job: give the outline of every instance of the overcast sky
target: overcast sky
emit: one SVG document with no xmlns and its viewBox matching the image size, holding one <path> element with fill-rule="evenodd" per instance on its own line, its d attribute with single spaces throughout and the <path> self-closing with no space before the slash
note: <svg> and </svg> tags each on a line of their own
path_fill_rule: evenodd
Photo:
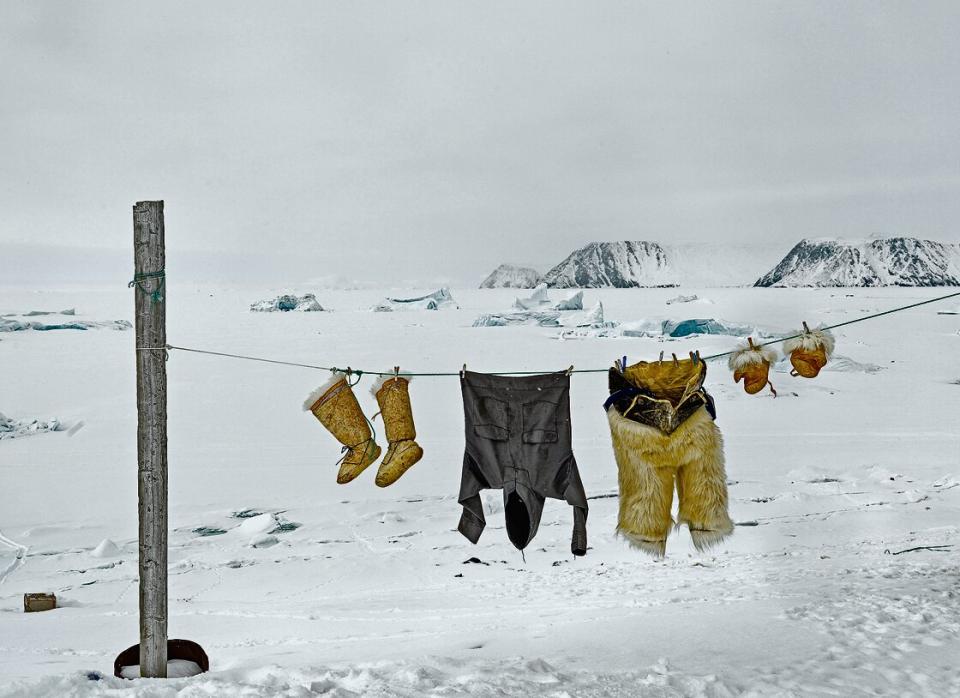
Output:
<svg viewBox="0 0 960 698">
<path fill-rule="evenodd" d="M 131 204 L 138 199 L 165 199 L 168 249 L 231 252 L 223 258 L 290 258 L 292 277 L 338 275 L 363 279 L 481 278 L 500 261 L 527 262 L 546 268 L 592 240 L 782 241 L 786 248 L 803 236 L 914 235 L 949 241 L 960 239 L 960 2 L 559 3 L 435 2 L 49 2 L 0 1 L 0 253 L 22 243 L 128 249 L 132 237 Z"/>
</svg>

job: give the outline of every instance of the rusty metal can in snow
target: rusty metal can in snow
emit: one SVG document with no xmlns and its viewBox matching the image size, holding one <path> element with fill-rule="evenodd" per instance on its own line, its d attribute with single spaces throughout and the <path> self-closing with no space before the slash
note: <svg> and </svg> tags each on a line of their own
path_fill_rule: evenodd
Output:
<svg viewBox="0 0 960 698">
<path fill-rule="evenodd" d="M 24 596 L 24 613 L 48 611 L 57 608 L 57 603 L 55 594 L 49 593 L 26 593 Z"/>
</svg>

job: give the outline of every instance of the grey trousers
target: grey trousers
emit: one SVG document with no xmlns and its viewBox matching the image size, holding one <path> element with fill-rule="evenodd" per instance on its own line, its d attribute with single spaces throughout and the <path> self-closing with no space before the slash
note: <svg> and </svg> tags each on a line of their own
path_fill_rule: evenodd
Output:
<svg viewBox="0 0 960 698">
<path fill-rule="evenodd" d="M 516 548 L 523 550 L 537 533 L 546 497 L 564 500 L 574 507 L 571 550 L 574 555 L 585 555 L 587 546 L 586 536 L 587 500 L 572 450 L 569 396 L 569 377 L 565 372 L 519 377 L 500 376 L 466 371 L 461 378 L 465 420 L 465 450 L 460 490 L 458 499 L 463 508 L 458 530 L 473 543 L 477 542 L 486 524 L 480 494 L 482 489 L 503 489 L 507 535 Z"/>
</svg>

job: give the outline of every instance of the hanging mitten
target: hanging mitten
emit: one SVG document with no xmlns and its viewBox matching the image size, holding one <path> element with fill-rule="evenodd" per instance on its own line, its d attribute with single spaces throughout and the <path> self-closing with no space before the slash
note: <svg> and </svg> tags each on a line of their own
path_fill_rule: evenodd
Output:
<svg viewBox="0 0 960 698">
<path fill-rule="evenodd" d="M 409 378 L 396 375 L 393 377 L 381 379 L 373 386 L 372 391 L 378 403 L 383 420 L 387 439 L 389 443 L 387 453 L 379 467 L 375 482 L 379 487 L 385 487 L 393 483 L 423 457 L 423 449 L 414 441 L 416 433 L 408 390 Z"/>
<path fill-rule="evenodd" d="M 752 338 L 748 338 L 748 342 L 739 346 L 729 357 L 728 366 L 734 373 L 734 379 L 738 384 L 743 378 L 745 391 L 749 394 L 756 394 L 766 386 L 769 385 L 771 391 L 775 397 L 777 393 L 769 380 L 769 368 L 779 358 L 775 349 L 754 345 Z"/>
<path fill-rule="evenodd" d="M 342 373 L 336 373 L 329 381 L 312 392 L 304 403 L 304 410 L 312 412 L 315 416 L 343 446 L 344 455 L 341 460 L 337 481 L 341 485 L 351 481 L 379 457 L 381 449 L 376 443 L 373 437 L 370 424 L 363 413 L 351 386 Z"/>
<path fill-rule="evenodd" d="M 815 378 L 828 361 L 833 352 L 835 343 L 834 337 L 830 331 L 825 329 L 810 330 L 805 321 L 801 335 L 784 342 L 784 353 L 789 355 L 793 369 L 790 375 L 811 378 Z"/>
</svg>

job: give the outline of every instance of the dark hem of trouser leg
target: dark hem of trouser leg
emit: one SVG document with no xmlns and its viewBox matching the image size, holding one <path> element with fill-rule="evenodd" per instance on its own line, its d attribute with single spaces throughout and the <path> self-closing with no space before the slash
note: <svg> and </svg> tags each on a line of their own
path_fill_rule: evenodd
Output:
<svg viewBox="0 0 960 698">
<path fill-rule="evenodd" d="M 485 527 L 485 522 L 478 520 L 474 514 L 464 507 L 458 526 L 458 531 L 468 539 L 472 543 L 477 543 Z"/>
<path fill-rule="evenodd" d="M 586 529 L 587 509 L 579 506 L 573 507 L 574 517 L 574 523 L 571 546 L 571 551 L 574 556 L 585 556 L 587 549 L 587 540 Z"/>
</svg>

